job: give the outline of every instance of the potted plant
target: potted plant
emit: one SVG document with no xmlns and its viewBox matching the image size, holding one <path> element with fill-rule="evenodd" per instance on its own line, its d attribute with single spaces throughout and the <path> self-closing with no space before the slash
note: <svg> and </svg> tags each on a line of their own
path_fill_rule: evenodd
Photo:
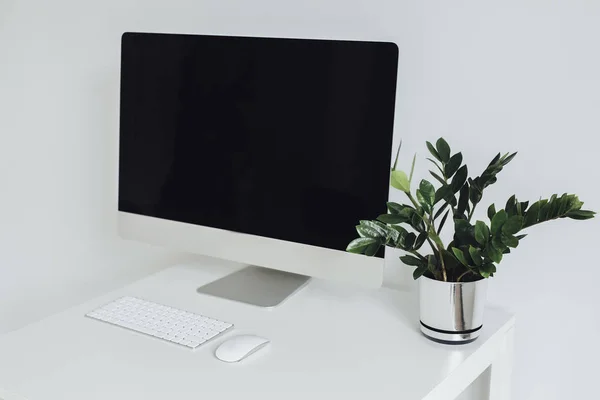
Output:
<svg viewBox="0 0 600 400">
<path fill-rule="evenodd" d="M 442 137 L 434 145 L 426 141 L 427 147 L 433 158 L 428 158 L 436 168 L 429 172 L 437 182 L 437 188 L 427 180 L 422 180 L 412 195 L 411 186 L 416 154 L 409 175 L 397 168 L 400 146 L 391 173 L 391 186 L 405 193 L 409 204 L 387 203 L 388 213 L 381 215 L 375 220 L 363 220 L 355 227 L 360 237 L 348 244 L 347 251 L 373 257 L 383 246 L 401 249 L 408 254 L 399 257 L 403 263 L 415 267 L 413 277 L 419 281 L 421 331 L 431 339 L 447 343 L 465 343 L 475 340 L 479 335 L 482 325 L 488 278 L 493 276 L 504 256 L 517 247 L 525 236 L 522 231 L 535 225 L 560 218 L 583 220 L 593 218 L 596 212 L 581 209 L 583 203 L 573 194 L 554 195 L 531 203 L 527 201 L 521 202 L 513 195 L 500 210 L 492 203 L 487 210 L 488 222 L 473 219 L 474 213 L 482 199 L 484 189 L 496 182 L 498 174 L 517 154 L 497 154 L 480 176 L 470 179 L 461 152 L 451 154 L 451 148 Z M 453 229 L 452 239 L 446 247 L 440 236 L 444 226 Z M 432 250 L 429 254 L 422 253 L 421 248 L 426 245 Z"/>
</svg>

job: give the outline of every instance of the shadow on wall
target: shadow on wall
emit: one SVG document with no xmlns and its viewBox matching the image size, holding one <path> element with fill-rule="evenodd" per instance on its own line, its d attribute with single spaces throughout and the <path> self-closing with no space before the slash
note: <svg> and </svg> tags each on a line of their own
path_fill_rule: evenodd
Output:
<svg viewBox="0 0 600 400">
<path fill-rule="evenodd" d="M 89 154 L 100 154 L 97 165 L 90 171 L 93 184 L 99 186 L 99 190 L 95 190 L 95 193 L 99 193 L 99 197 L 91 199 L 89 204 L 94 208 L 94 212 L 97 217 L 94 222 L 98 225 L 94 228 L 97 234 L 117 237 L 118 186 L 119 134 L 119 69 L 110 70 L 108 74 L 98 77 L 91 91 L 95 95 L 86 97 L 91 102 L 86 109 L 92 110 L 89 115 L 90 127 L 93 136 L 85 144 L 90 147 Z"/>
</svg>

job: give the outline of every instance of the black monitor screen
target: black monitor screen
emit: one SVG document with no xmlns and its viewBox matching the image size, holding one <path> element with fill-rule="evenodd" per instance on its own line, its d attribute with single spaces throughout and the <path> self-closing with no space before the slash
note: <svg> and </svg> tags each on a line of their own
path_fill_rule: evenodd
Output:
<svg viewBox="0 0 600 400">
<path fill-rule="evenodd" d="M 386 212 L 395 103 L 398 51 L 394 43 L 133 33 L 125 33 L 122 40 L 119 189 L 119 211 L 341 250 L 356 236 L 355 226 L 360 219 L 373 219 Z"/>
</svg>

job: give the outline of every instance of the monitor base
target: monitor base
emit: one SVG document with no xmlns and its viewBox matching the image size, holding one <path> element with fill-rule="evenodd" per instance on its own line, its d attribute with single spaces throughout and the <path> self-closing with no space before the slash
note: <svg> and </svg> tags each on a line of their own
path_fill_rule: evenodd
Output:
<svg viewBox="0 0 600 400">
<path fill-rule="evenodd" d="M 267 308 L 277 306 L 304 286 L 310 279 L 310 277 L 302 275 L 254 266 L 249 266 L 198 288 L 197 292 L 201 294 L 207 294 L 218 297 L 232 300 Z"/>
</svg>

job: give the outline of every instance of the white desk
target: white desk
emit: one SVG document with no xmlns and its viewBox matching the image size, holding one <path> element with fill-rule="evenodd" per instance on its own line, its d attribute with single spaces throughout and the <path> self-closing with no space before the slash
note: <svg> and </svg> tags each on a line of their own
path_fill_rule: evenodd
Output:
<svg viewBox="0 0 600 400">
<path fill-rule="evenodd" d="M 514 318 L 500 310 L 487 308 L 483 335 L 470 345 L 446 346 L 429 341 L 419 333 L 416 295 L 385 289 L 362 290 L 315 280 L 279 307 L 269 310 L 197 294 L 197 286 L 231 272 L 235 267 L 221 265 L 220 261 L 210 261 L 208 266 L 183 265 L 170 268 L 118 290 L 8 334 L 0 338 L 0 400 L 72 400 L 93 399 L 130 400 L 201 399 L 210 392 L 217 399 L 255 399 L 267 400 L 320 399 L 373 399 L 430 400 L 453 399 L 492 364 L 491 400 L 508 400 Z M 84 317 L 85 313 L 123 295 L 130 295 L 219 318 L 236 324 L 233 331 L 193 351 Z M 240 333 L 255 333 L 271 339 L 272 345 L 238 364 L 226 364 L 214 358 L 214 350 L 224 340 Z"/>
</svg>

